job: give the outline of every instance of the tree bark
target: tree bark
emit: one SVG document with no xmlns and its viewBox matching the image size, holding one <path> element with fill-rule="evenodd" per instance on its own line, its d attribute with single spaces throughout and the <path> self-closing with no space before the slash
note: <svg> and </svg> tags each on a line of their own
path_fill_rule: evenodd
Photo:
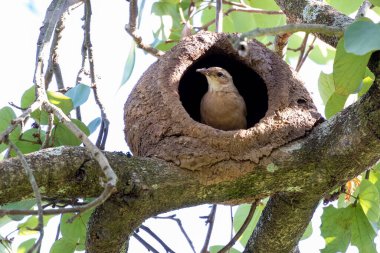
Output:
<svg viewBox="0 0 380 253">
<path fill-rule="evenodd" d="M 318 126 L 307 136 L 274 151 L 271 160 L 262 159 L 258 167 L 237 178 L 229 179 L 224 174 L 223 170 L 218 171 L 220 180 L 214 180 L 209 184 L 200 172 L 184 170 L 159 160 L 134 157 L 130 158 L 120 153 L 106 153 L 110 163 L 120 178 L 117 191 L 110 200 L 97 209 L 90 223 L 88 237 L 88 252 L 118 252 L 134 229 L 145 219 L 162 212 L 205 203 L 218 203 L 225 202 L 242 203 L 279 193 L 269 204 L 257 226 L 254 238 L 259 236 L 267 240 L 255 240 L 248 246 L 260 252 L 279 239 L 287 249 L 294 249 L 310 219 L 319 198 L 328 192 L 359 174 L 375 163 L 380 157 L 377 151 L 380 147 L 380 90 L 378 84 L 374 84 L 366 96 L 334 117 Z M 101 192 L 98 175 L 99 171 L 98 166 L 81 147 L 61 148 L 45 150 L 28 155 L 27 159 L 31 165 L 43 194 L 50 197 L 64 198 L 83 197 L 92 197 Z M 2 204 L 33 196 L 31 190 L 24 176 L 21 175 L 21 164 L 17 158 L 0 161 L 0 172 L 4 180 L 0 181 L 1 200 Z M 277 248 L 270 252 L 284 252 L 282 248 Z M 287 232 L 291 228 L 295 228 L 294 232 Z M 290 211 L 279 213 L 281 209 Z M 275 228 L 275 235 L 271 229 Z M 276 203 L 276 199 L 282 200 Z"/>
<path fill-rule="evenodd" d="M 286 15 L 290 23 L 320 24 L 322 24 L 340 27 L 345 27 L 351 24 L 354 20 L 338 11 L 329 5 L 321 1 L 313 0 L 275 0 L 278 5 Z M 320 34 L 317 34 L 317 37 L 334 47 L 337 45 L 339 38 L 334 36 L 328 36 Z"/>
</svg>

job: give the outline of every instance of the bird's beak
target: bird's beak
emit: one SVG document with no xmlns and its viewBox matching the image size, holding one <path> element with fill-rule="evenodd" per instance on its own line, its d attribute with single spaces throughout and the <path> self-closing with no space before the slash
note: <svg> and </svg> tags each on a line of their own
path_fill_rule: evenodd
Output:
<svg viewBox="0 0 380 253">
<path fill-rule="evenodd" d="M 200 68 L 202 69 L 197 69 L 196 72 L 198 72 L 204 75 L 208 75 L 209 73 L 208 69 L 204 68 Z"/>
</svg>

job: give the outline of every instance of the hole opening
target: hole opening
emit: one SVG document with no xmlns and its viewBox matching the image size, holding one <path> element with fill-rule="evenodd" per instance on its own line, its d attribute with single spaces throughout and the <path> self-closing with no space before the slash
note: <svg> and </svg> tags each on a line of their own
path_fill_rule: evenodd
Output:
<svg viewBox="0 0 380 253">
<path fill-rule="evenodd" d="M 264 117 L 268 109 L 268 97 L 267 88 L 262 78 L 255 71 L 239 60 L 234 56 L 215 50 L 210 50 L 210 51 L 193 63 L 183 74 L 180 80 L 178 89 L 181 102 L 183 106 L 190 116 L 196 121 L 201 122 L 200 115 L 200 103 L 203 96 L 207 91 L 208 87 L 206 77 L 195 70 L 201 68 L 215 67 L 215 66 L 223 68 L 229 72 L 233 78 L 234 84 L 245 101 L 247 109 L 247 128 L 253 127 L 257 123 Z"/>
</svg>

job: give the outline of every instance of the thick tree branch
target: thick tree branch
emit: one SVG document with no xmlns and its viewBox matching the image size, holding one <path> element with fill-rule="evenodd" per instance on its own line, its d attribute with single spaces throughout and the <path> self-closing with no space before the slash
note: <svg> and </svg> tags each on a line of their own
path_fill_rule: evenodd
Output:
<svg viewBox="0 0 380 253">
<path fill-rule="evenodd" d="M 279 252 L 293 252 L 304 230 L 309 222 L 320 197 L 343 184 L 363 171 L 378 160 L 380 155 L 375 152 L 367 153 L 372 149 L 378 150 L 380 133 L 376 126 L 380 121 L 380 113 L 378 104 L 380 100 L 380 88 L 376 83 L 366 96 L 356 103 L 329 120 L 315 128 L 309 136 L 280 149 L 272 154 L 271 161 L 274 167 L 279 163 L 283 164 L 278 171 L 282 173 L 291 169 L 294 165 L 303 163 L 305 171 L 314 171 L 310 185 L 302 189 L 303 194 L 287 194 L 278 196 L 270 201 L 271 204 L 267 205 L 251 239 L 248 252 L 260 252 L 264 249 L 274 253 Z M 304 177 L 298 171 L 293 177 Z M 293 233 L 289 231 L 290 227 L 298 229 Z M 276 247 L 277 240 L 281 242 L 281 248 Z M 275 238 L 273 235 L 273 231 L 277 231 Z M 287 232 L 282 233 L 285 227 Z M 262 239 L 271 237 L 271 240 Z M 260 232 L 260 239 L 257 238 Z M 281 153 L 285 154 L 286 158 Z"/>
<path fill-rule="evenodd" d="M 320 24 L 335 26 L 340 28 L 344 28 L 352 23 L 354 20 L 347 16 L 339 12 L 329 5 L 323 2 L 314 0 L 275 0 L 276 2 L 287 17 L 290 23 Z M 332 46 L 336 47 L 339 38 L 335 36 L 329 36 L 321 34 L 317 34 L 318 38 L 319 38 Z"/>
<path fill-rule="evenodd" d="M 283 248 L 293 248 L 297 245 L 300 235 L 308 223 L 318 200 L 325 193 L 357 175 L 376 162 L 380 156 L 377 151 L 380 147 L 380 88 L 375 84 L 365 97 L 336 116 L 318 126 L 306 137 L 277 150 L 258 164 L 252 163 L 252 170 L 239 178 L 229 179 L 224 175 L 223 170 L 218 170 L 220 181 L 206 182 L 201 172 L 193 172 L 173 166 L 159 160 L 139 158 L 130 158 L 126 155 L 117 153 L 106 153 L 107 157 L 120 178 L 117 188 L 118 192 L 114 194 L 110 200 L 97 208 L 90 222 L 88 237 L 88 252 L 117 252 L 131 233 L 147 218 L 162 212 L 203 203 L 214 203 L 230 201 L 237 203 L 250 202 L 254 199 L 280 193 L 282 203 L 276 203 L 276 209 L 293 210 L 279 215 L 272 213 L 272 220 L 265 219 L 266 209 L 257 229 L 264 238 L 271 238 L 272 243 L 278 238 L 265 227 L 275 226 L 282 240 Z M 27 156 L 41 189 L 41 193 L 46 196 L 64 197 L 94 197 L 101 191 L 98 174 L 99 167 L 82 147 L 49 149 L 31 154 Z M 0 172 L 3 178 L 0 182 L 0 204 L 12 202 L 32 195 L 31 189 L 21 171 L 21 164 L 18 158 L 0 161 Z M 295 222 L 291 225 L 298 227 L 297 234 L 286 233 L 280 229 L 288 230 L 289 220 Z M 263 241 L 259 240 L 252 246 L 256 249 L 266 249 Z M 241 162 L 227 161 L 233 169 L 240 169 Z M 300 219 L 294 221 L 294 211 Z"/>
</svg>

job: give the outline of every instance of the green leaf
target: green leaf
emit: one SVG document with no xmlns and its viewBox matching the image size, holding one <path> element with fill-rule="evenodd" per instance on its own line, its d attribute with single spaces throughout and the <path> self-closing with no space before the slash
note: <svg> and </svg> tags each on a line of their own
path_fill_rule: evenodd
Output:
<svg viewBox="0 0 380 253">
<path fill-rule="evenodd" d="M 9 126 L 12 120 L 16 118 L 16 116 L 14 112 L 10 107 L 7 106 L 0 109 L 0 133 L 6 130 Z"/>
<path fill-rule="evenodd" d="M 358 247 L 359 252 L 375 253 L 376 251 L 374 240 L 376 234 L 361 207 L 361 205 L 351 205 L 346 208 L 340 208 L 338 209 L 330 205 L 324 209 L 322 217 L 321 234 L 324 237 L 326 244 L 325 248 L 320 252 L 326 253 L 345 252 L 351 241 L 351 244 Z"/>
<path fill-rule="evenodd" d="M 344 34 L 344 41 L 345 41 L 344 45 L 347 52 L 358 55 L 364 55 L 380 49 L 380 25 L 367 21 L 356 21 L 347 28 Z"/>
<path fill-rule="evenodd" d="M 59 92 L 49 91 L 47 91 L 47 96 L 50 102 L 58 107 L 67 115 L 68 115 L 73 108 L 73 104 L 71 98 L 68 97 Z M 25 91 L 21 99 L 21 107 L 24 108 L 28 108 L 35 100 L 35 88 L 33 85 L 32 87 Z M 31 113 L 31 117 L 36 120 L 39 124 L 43 125 L 47 125 L 48 123 L 48 114 L 44 111 L 42 111 L 38 109 Z"/>
<path fill-rule="evenodd" d="M 133 71 L 135 65 L 136 51 L 136 45 L 133 41 L 130 46 L 129 52 L 127 58 L 124 68 L 121 84 L 120 86 L 124 85 L 129 79 Z"/>
<path fill-rule="evenodd" d="M 259 219 L 267 201 L 268 201 L 268 197 L 267 199 L 263 200 L 263 204 L 259 204 L 256 208 L 255 212 L 249 224 L 239 240 L 244 247 L 247 244 L 248 240 L 252 233 Z M 241 205 L 240 205 L 235 213 L 233 223 L 233 227 L 235 232 L 236 232 L 240 229 L 244 222 L 245 221 L 250 209 L 251 205 L 249 204 L 243 204 Z"/>
<path fill-rule="evenodd" d="M 55 146 L 78 146 L 82 143 L 80 139 L 79 139 L 62 123 L 58 123 L 53 129 L 53 134 L 55 142 L 54 143 Z M 78 127 L 88 136 L 90 132 L 87 127 L 84 123 L 76 119 L 71 119 L 72 122 Z"/>
<path fill-rule="evenodd" d="M 371 170 L 369 176 L 369 182 L 370 182 L 376 186 L 379 192 L 380 192 L 380 163 L 374 165 Z"/>
<path fill-rule="evenodd" d="M 223 23 L 223 31 L 226 32 L 246 32 L 254 29 L 258 27 L 255 20 L 254 14 L 251 13 L 233 12 L 224 18 Z M 214 11 L 215 12 L 215 8 Z M 214 14 L 215 17 L 215 13 Z"/>
<path fill-rule="evenodd" d="M 76 243 L 82 241 L 84 241 L 86 236 L 86 229 L 89 218 L 93 210 L 93 209 L 86 211 L 77 217 L 70 223 L 67 221 L 70 220 L 73 216 L 73 214 L 64 214 L 62 215 L 60 225 L 62 236 L 65 240 L 75 241 Z"/>
<path fill-rule="evenodd" d="M 247 0 L 247 2 L 250 6 L 261 9 L 266 10 L 280 10 L 280 8 L 276 3 L 274 0 Z M 272 15 L 267 15 L 270 16 Z"/>
<path fill-rule="evenodd" d="M 74 109 L 75 108 L 85 103 L 88 99 L 91 89 L 90 87 L 84 84 L 79 83 L 79 84 L 67 91 L 65 94 L 67 97 L 71 98 L 73 105 Z"/>
<path fill-rule="evenodd" d="M 35 230 L 33 230 L 37 227 L 38 223 L 38 217 L 36 216 L 30 216 L 25 222 L 18 224 L 18 234 L 21 235 L 31 235 L 36 234 L 39 232 Z M 45 215 L 44 214 L 43 219 L 44 226 L 46 226 L 48 222 L 51 218 L 55 217 L 55 215 Z"/>
<path fill-rule="evenodd" d="M 328 45 L 318 39 L 315 41 L 313 48 L 309 55 L 309 58 L 316 63 L 322 65 L 327 64 L 329 61 L 334 59 L 335 55 L 335 49 Z M 308 47 L 312 40 L 310 38 L 308 41 Z"/>
<path fill-rule="evenodd" d="M 177 1 L 159 1 L 154 3 L 153 2 L 152 8 L 151 10 L 152 14 L 159 16 L 169 15 L 172 16 L 176 16 L 180 14 L 177 11 Z"/>
<path fill-rule="evenodd" d="M 335 92 L 329 97 L 329 98 L 326 104 L 325 109 L 325 115 L 327 119 L 331 118 L 335 114 L 343 109 L 348 96 L 344 96 L 340 95 Z"/>
<path fill-rule="evenodd" d="M 355 209 L 355 216 L 353 217 L 352 228 L 351 226 L 352 235 L 351 244 L 357 247 L 360 253 L 361 252 L 371 253 L 375 253 L 377 252 L 376 247 L 374 241 L 376 234 L 374 230 L 363 211 L 360 205 L 357 205 Z"/>
<path fill-rule="evenodd" d="M 26 154 L 37 151 L 40 149 L 42 143 L 45 139 L 46 134 L 44 131 L 34 128 L 32 128 L 28 130 L 21 134 L 20 138 L 16 141 L 15 140 L 15 144 L 20 150 L 23 154 Z M 16 152 L 12 151 L 11 155 L 16 157 Z"/>
<path fill-rule="evenodd" d="M 327 3 L 332 6 L 336 9 L 343 13 L 347 15 L 352 13 L 357 10 L 359 8 L 363 1 L 361 0 L 326 0 Z"/>
<path fill-rule="evenodd" d="M 71 253 L 75 252 L 76 244 L 76 242 L 65 238 L 60 238 L 60 239 L 54 242 L 50 250 L 50 253 L 60 253 L 64 252 L 67 253 Z"/>
<path fill-rule="evenodd" d="M 254 20 L 257 25 L 257 27 L 263 28 L 267 28 L 272 27 L 284 25 L 286 24 L 286 16 L 284 15 L 277 15 L 257 14 L 253 14 L 253 16 Z M 264 10 L 280 10 L 280 9 L 275 2 L 276 1 L 270 0 L 265 0 L 263 1 L 253 1 L 252 5 L 254 8 L 258 8 Z"/>
<path fill-rule="evenodd" d="M 36 240 L 37 239 L 33 238 L 28 240 L 27 240 L 23 242 L 18 246 L 17 253 L 27 253 L 29 249 L 31 249 L 34 244 Z"/>
<path fill-rule="evenodd" d="M 326 105 L 329 99 L 334 92 L 335 90 L 334 82 L 333 78 L 333 74 L 327 74 L 323 72 L 321 72 L 318 81 L 318 87 L 319 93 L 322 99 L 324 105 Z"/>
<path fill-rule="evenodd" d="M 221 245 L 215 245 L 210 247 L 209 248 L 209 252 L 212 253 L 217 253 L 225 246 Z M 242 252 L 234 248 L 230 248 L 228 252 L 231 253 L 240 253 Z"/>
<path fill-rule="evenodd" d="M 375 185 L 369 181 L 367 180 L 362 180 L 360 185 L 359 188 L 359 203 L 370 221 L 375 222 L 379 221 L 380 215 L 380 202 L 379 193 Z"/>
<path fill-rule="evenodd" d="M 73 103 L 71 99 L 67 96 L 66 96 L 59 92 L 51 91 L 47 91 L 47 95 L 50 102 L 58 107 L 67 115 L 68 115 L 73 108 Z"/>
<path fill-rule="evenodd" d="M 25 109 L 29 107 L 35 100 L 35 87 L 33 84 L 33 86 L 26 90 L 23 94 L 21 98 L 21 107 Z"/>
<path fill-rule="evenodd" d="M 101 123 L 102 119 L 101 121 L 101 117 L 97 117 L 88 124 L 87 127 L 89 129 L 90 133 L 90 135 L 95 132 L 98 127 Z"/>
<path fill-rule="evenodd" d="M 367 66 L 365 76 L 363 80 L 362 81 L 361 88 L 358 93 L 359 98 L 360 97 L 367 93 L 367 92 L 372 85 L 374 81 L 375 77 L 373 73 L 372 73 Z"/>
<path fill-rule="evenodd" d="M 370 0 L 371 3 L 375 6 L 380 6 L 380 0 Z"/>
<path fill-rule="evenodd" d="M 364 76 L 366 70 L 366 66 L 368 62 L 370 55 L 369 53 L 362 56 L 355 55 L 350 53 L 347 53 L 344 48 L 344 40 L 342 39 L 338 42 L 337 49 L 335 59 L 333 67 L 333 73 L 335 89 L 336 93 L 343 96 L 347 96 L 355 92 L 358 88 Z"/>
<path fill-rule="evenodd" d="M 160 0 L 162 1 L 156 2 L 152 6 L 152 13 L 159 17 L 160 24 L 159 28 L 154 22 L 152 25 L 158 27 L 155 28 L 153 33 L 155 38 L 154 46 L 158 49 L 163 51 L 167 51 L 172 47 L 179 41 L 181 37 L 181 33 L 183 29 L 183 24 L 181 23 L 181 19 L 178 10 L 179 5 L 178 1 L 166 1 Z M 170 43 L 165 42 L 169 39 Z"/>
<path fill-rule="evenodd" d="M 7 129 L 10 125 L 12 120 L 16 118 L 16 116 L 14 112 L 10 107 L 7 106 L 0 109 L 0 133 L 1 133 Z M 19 135 L 20 135 L 21 129 L 18 125 L 17 128 L 9 135 L 9 139 L 14 142 L 18 139 Z M 0 153 L 6 149 L 8 145 L 4 144 L 0 144 Z"/>
<path fill-rule="evenodd" d="M 27 199 L 11 203 L 1 206 L 1 209 L 11 210 L 15 209 L 26 210 L 30 210 L 36 203 L 35 199 Z M 9 216 L 12 220 L 17 221 L 23 220 L 22 219 L 26 216 L 22 215 L 11 215 Z"/>
<path fill-rule="evenodd" d="M 312 235 L 313 231 L 312 223 L 310 222 L 307 227 L 303 235 L 300 240 L 304 240 L 308 238 Z"/>
<path fill-rule="evenodd" d="M 86 249 L 86 237 L 80 237 L 79 242 L 78 240 L 76 248 L 75 250 L 78 251 L 85 251 Z"/>
<path fill-rule="evenodd" d="M 324 249 L 321 250 L 322 253 L 328 253 L 345 252 L 349 245 L 351 238 L 351 231 L 352 219 L 354 215 L 354 207 L 350 206 L 346 208 L 340 208 L 338 209 L 330 205 L 330 206 L 324 208 L 323 213 L 321 217 L 322 224 L 321 225 L 321 234 L 324 239 L 326 244 Z"/>
</svg>

